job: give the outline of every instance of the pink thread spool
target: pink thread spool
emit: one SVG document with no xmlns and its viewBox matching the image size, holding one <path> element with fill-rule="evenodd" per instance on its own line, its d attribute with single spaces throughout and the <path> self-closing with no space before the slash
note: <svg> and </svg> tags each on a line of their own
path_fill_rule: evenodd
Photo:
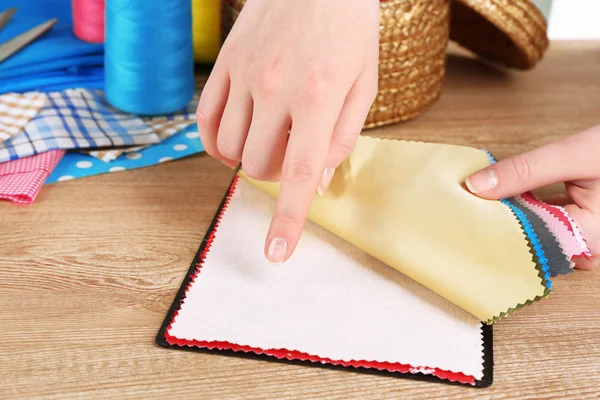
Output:
<svg viewBox="0 0 600 400">
<path fill-rule="evenodd" d="M 72 7 L 74 34 L 80 39 L 87 42 L 96 43 L 104 43 L 105 0 L 72 0 Z"/>
</svg>

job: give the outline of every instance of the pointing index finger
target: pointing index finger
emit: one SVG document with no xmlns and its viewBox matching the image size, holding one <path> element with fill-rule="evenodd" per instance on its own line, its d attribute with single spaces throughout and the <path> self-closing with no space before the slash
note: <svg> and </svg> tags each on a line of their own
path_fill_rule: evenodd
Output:
<svg viewBox="0 0 600 400">
<path fill-rule="evenodd" d="M 329 145 L 335 122 L 335 117 L 322 115 L 314 118 L 307 116 L 294 120 L 283 165 L 278 200 L 265 245 L 265 255 L 271 262 L 280 263 L 288 259 L 293 252 L 301 235 L 308 213 L 322 176 L 329 149 Z"/>
</svg>

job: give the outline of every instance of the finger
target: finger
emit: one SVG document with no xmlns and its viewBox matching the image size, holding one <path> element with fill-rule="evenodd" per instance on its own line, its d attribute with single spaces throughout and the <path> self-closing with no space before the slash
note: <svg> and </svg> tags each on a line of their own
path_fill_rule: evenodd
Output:
<svg viewBox="0 0 600 400">
<path fill-rule="evenodd" d="M 588 224 L 594 226 L 588 222 L 589 216 L 586 218 L 580 207 L 573 203 L 573 200 L 569 194 L 563 193 L 556 193 L 558 194 L 553 194 L 543 197 L 541 200 L 548 204 L 564 207 L 583 233 L 591 231 L 587 228 Z M 575 268 L 586 270 L 594 268 L 599 263 L 598 260 L 590 259 L 583 257 L 572 260 L 575 262 Z M 586 229 L 582 228 L 582 221 Z M 571 188 L 572 186 L 568 184 L 567 188 Z M 589 237 L 589 233 L 585 235 Z"/>
<path fill-rule="evenodd" d="M 585 132 L 549 144 L 529 152 L 502 160 L 470 176 L 465 183 L 471 192 L 481 197 L 491 199 L 497 199 L 509 197 L 555 183 L 577 180 L 595 179 L 600 167 L 600 157 L 596 157 L 600 149 L 597 148 L 600 141 L 600 128 L 594 128 Z"/>
<path fill-rule="evenodd" d="M 242 160 L 242 170 L 251 178 L 263 181 L 279 181 L 288 140 L 288 133 L 290 126 L 290 116 L 285 112 L 268 104 L 260 103 L 256 103 L 251 124 L 243 151 Z"/>
<path fill-rule="evenodd" d="M 295 119 L 292 115 L 292 129 L 285 155 L 283 167 L 278 200 L 265 245 L 265 254 L 268 259 L 277 263 L 283 262 L 289 258 L 293 252 L 301 235 L 312 201 L 315 195 L 326 160 L 333 130 L 343 102 L 343 97 L 337 107 L 327 104 L 320 107 L 321 113 L 316 109 L 312 109 L 310 113 L 304 113 Z"/>
<path fill-rule="evenodd" d="M 253 102 L 250 93 L 244 84 L 236 83 L 231 83 L 229 96 L 222 117 L 219 128 L 216 142 L 218 151 L 223 157 L 236 163 L 241 161 L 245 142 L 251 122 L 253 109 Z"/>
<path fill-rule="evenodd" d="M 598 267 L 599 266 L 599 262 L 594 260 L 593 257 L 591 260 L 586 258 L 581 257 L 583 258 L 578 258 L 575 260 L 575 267 L 576 269 L 585 270 L 591 270 Z"/>
<path fill-rule="evenodd" d="M 218 131 L 229 93 L 230 80 L 228 72 L 221 61 L 218 59 L 202 91 L 196 113 L 196 118 L 201 141 L 206 152 L 213 157 L 224 162 L 228 162 L 219 152 L 216 144 Z"/>
<path fill-rule="evenodd" d="M 586 240 L 589 249 L 592 254 L 591 259 L 583 257 L 575 259 L 575 267 L 579 269 L 591 269 L 598 265 L 600 261 L 598 258 L 600 255 L 600 214 L 596 213 L 596 212 L 584 209 L 575 204 L 568 204 L 564 208 L 580 230 Z"/>
<path fill-rule="evenodd" d="M 377 72 L 373 73 L 363 73 L 352 88 L 347 97 L 334 129 L 327 159 L 320 183 L 317 190 L 318 194 L 321 195 L 326 191 L 334 175 L 335 170 L 350 154 L 353 151 L 370 109 L 377 94 Z"/>
<path fill-rule="evenodd" d="M 573 201 L 569 196 L 568 194 L 564 193 L 557 193 L 559 194 L 554 194 L 547 196 L 541 198 L 542 201 L 548 204 L 560 206 L 564 206 L 573 203 Z"/>
</svg>

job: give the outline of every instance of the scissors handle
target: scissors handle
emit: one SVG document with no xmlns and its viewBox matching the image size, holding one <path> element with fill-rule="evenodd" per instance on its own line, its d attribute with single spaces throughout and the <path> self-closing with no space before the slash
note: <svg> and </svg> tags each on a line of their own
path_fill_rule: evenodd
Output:
<svg viewBox="0 0 600 400">
<path fill-rule="evenodd" d="M 45 33 L 56 24 L 57 18 L 53 19 L 39 25 L 20 35 L 9 40 L 1 45 L 0 46 L 0 63 L 31 43 Z"/>
</svg>

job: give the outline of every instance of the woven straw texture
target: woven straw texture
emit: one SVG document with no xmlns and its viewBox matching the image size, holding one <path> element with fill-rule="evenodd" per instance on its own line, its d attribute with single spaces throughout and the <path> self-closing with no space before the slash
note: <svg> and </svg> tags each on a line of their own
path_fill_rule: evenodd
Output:
<svg viewBox="0 0 600 400">
<path fill-rule="evenodd" d="M 419 115 L 434 103 L 441 93 L 445 70 L 446 49 L 450 38 L 464 47 L 489 60 L 512 68 L 531 69 L 541 59 L 548 45 L 545 19 L 530 0 L 381 0 L 379 75 L 378 95 L 369 112 L 364 128 L 372 128 L 411 119 Z M 223 41 L 231 29 L 246 0 L 222 0 Z"/>
<path fill-rule="evenodd" d="M 381 3 L 379 85 L 377 97 L 370 110 L 364 128 L 370 128 L 413 118 L 425 111 L 440 95 L 445 71 L 445 53 L 449 38 L 449 2 L 445 0 L 389 0 Z"/>
<path fill-rule="evenodd" d="M 486 59 L 507 67 L 525 70 L 532 69 L 542 58 L 549 45 L 547 34 L 547 23 L 543 15 L 531 0 L 453 0 L 451 4 L 452 19 L 450 33 L 450 39 Z"/>
</svg>

